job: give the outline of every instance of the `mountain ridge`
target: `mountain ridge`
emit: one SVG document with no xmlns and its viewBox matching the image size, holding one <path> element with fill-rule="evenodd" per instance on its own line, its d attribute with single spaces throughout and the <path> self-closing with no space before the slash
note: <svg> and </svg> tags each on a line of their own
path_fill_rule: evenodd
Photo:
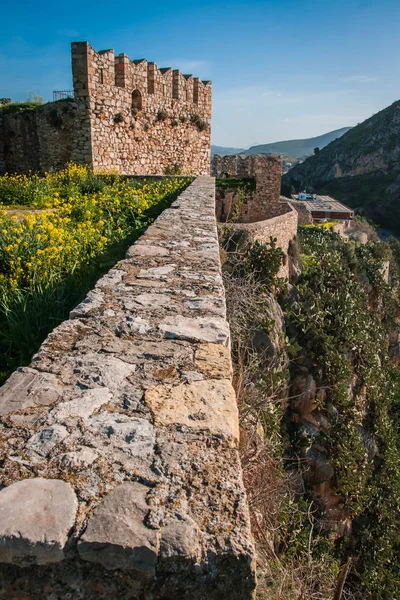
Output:
<svg viewBox="0 0 400 600">
<path fill-rule="evenodd" d="M 300 158 L 311 155 L 316 147 L 322 149 L 332 141 L 348 132 L 352 128 L 348 127 L 344 127 L 321 135 L 309 138 L 286 140 L 264 144 L 254 145 L 247 149 L 227 147 L 212 145 L 211 148 L 212 155 L 216 154 L 225 155 L 242 154 L 247 155 L 263 153 L 271 153 L 282 154 L 289 157 Z"/>
<path fill-rule="evenodd" d="M 400 101 L 398 100 L 369 118 L 323 148 L 318 154 L 311 156 L 284 175 L 282 181 L 282 189 L 285 194 L 306 187 L 316 192 L 329 194 L 366 214 L 384 226 L 400 231 Z"/>
</svg>

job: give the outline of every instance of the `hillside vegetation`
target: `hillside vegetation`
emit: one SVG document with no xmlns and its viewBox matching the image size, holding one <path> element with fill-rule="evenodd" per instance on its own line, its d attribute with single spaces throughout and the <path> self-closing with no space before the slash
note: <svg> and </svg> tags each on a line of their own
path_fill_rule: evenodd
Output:
<svg viewBox="0 0 400 600">
<path fill-rule="evenodd" d="M 226 231 L 223 243 L 226 254 L 224 268 L 235 371 L 234 381 L 238 397 L 243 434 L 241 440 L 242 461 L 258 551 L 259 573 L 258 600 L 400 600 L 400 560 L 399 556 L 400 436 L 399 305 L 398 295 L 400 244 L 393 238 L 390 243 L 370 242 L 364 245 L 345 241 L 325 227 L 302 228 L 290 252 L 299 272 L 289 288 L 276 277 L 282 254 L 273 241 L 269 245 L 249 244 Z M 385 260 L 390 260 L 391 282 L 386 284 L 382 271 Z"/>
<path fill-rule="evenodd" d="M 316 192 L 330 194 L 352 207 L 359 209 L 382 225 L 400 232 L 400 100 L 391 105 L 344 134 L 341 138 L 332 142 L 318 153 L 292 169 L 283 178 L 283 192 L 287 194 L 305 187 Z"/>
</svg>

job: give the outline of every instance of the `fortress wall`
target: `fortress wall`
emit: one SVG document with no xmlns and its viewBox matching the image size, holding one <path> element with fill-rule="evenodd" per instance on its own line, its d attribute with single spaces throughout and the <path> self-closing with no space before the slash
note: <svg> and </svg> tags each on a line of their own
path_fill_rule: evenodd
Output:
<svg viewBox="0 0 400 600">
<path fill-rule="evenodd" d="M 86 42 L 72 43 L 72 60 L 75 95 L 81 112 L 81 119 L 92 134 L 85 147 L 81 145 L 76 155 L 77 160 L 83 162 L 85 155 L 91 154 L 93 167 L 97 170 L 113 170 L 127 174 L 160 175 L 175 169 L 195 175 L 209 175 L 210 166 L 211 84 L 170 69 L 159 69 L 156 64 L 144 60 L 132 61 L 124 54 L 114 57 L 113 51 L 97 52 Z"/>
<path fill-rule="evenodd" d="M 275 216 L 279 213 L 279 204 L 282 168 L 280 157 L 269 156 L 265 155 L 254 155 L 246 156 L 242 155 L 234 156 L 227 156 L 223 157 L 216 155 L 213 158 L 213 172 L 216 178 L 249 178 L 254 177 L 256 181 L 256 188 L 255 193 L 249 194 L 241 206 L 238 218 L 238 222 L 249 223 L 265 220 Z"/>
<path fill-rule="evenodd" d="M 254 597 L 254 552 L 238 450 L 239 427 L 236 400 L 231 382 L 232 372 L 215 214 L 214 179 L 198 177 L 164 213 L 155 221 L 115 267 L 100 280 L 71 316 L 48 336 L 29 366 L 16 370 L 0 390 L 0 451 L 2 458 L 0 504 L 0 597 L 8 600 L 62 598 L 149 600 L 180 598 L 195 600 L 245 600 Z"/>
<path fill-rule="evenodd" d="M 195 175 L 210 175 L 210 142 L 212 87 L 211 83 L 170 68 L 158 68 L 156 64 L 143 59 L 132 61 L 124 54 L 115 57 L 113 50 L 97 52 L 86 42 L 72 43 L 72 62 L 75 102 L 53 102 L 33 110 L 3 115 L 3 128 L 0 122 L 0 174 L 6 171 L 21 173 L 61 168 L 69 161 L 91 165 L 97 171 L 116 171 L 123 174 L 142 175 L 158 175 L 180 173 Z"/>
<path fill-rule="evenodd" d="M 288 278 L 290 271 L 290 260 L 288 252 L 290 241 L 294 239 L 297 234 L 298 224 L 298 212 L 288 203 L 281 202 L 279 209 L 280 214 L 264 221 L 248 223 L 238 223 L 228 224 L 236 230 L 246 230 L 250 235 L 252 240 L 264 243 L 269 242 L 271 237 L 276 239 L 276 245 L 281 248 L 285 255 L 285 257 L 277 276 L 281 277 Z"/>
<path fill-rule="evenodd" d="M 66 101 L 46 104 L 38 107 L 33 110 L 27 110 L 3 115 L 0 123 L 0 173 L 9 172 L 27 173 L 31 170 L 44 172 L 56 168 L 63 168 L 71 159 L 76 129 L 76 118 L 77 107 L 75 103 Z M 3 155 L 1 150 L 3 146 Z"/>
</svg>

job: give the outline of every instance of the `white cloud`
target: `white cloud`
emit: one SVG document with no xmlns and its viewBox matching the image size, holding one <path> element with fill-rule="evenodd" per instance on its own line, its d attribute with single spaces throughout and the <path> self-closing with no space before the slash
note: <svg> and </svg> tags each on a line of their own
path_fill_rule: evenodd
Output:
<svg viewBox="0 0 400 600">
<path fill-rule="evenodd" d="M 377 81 L 378 78 L 374 76 L 359 75 L 355 75 L 353 76 L 349 76 L 344 78 L 340 78 L 339 81 L 343 82 L 360 83 L 368 83 Z"/>
</svg>

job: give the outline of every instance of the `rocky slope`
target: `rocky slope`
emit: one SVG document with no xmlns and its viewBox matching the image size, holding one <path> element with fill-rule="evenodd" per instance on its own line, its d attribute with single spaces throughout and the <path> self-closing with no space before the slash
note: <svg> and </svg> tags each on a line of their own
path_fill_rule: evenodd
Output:
<svg viewBox="0 0 400 600">
<path fill-rule="evenodd" d="M 331 143 L 318 153 L 292 169 L 283 178 L 283 193 L 290 193 L 293 187 L 297 190 L 306 187 L 318 192 L 331 194 L 353 207 L 362 208 L 364 212 L 382 224 L 395 229 L 400 229 L 400 100 L 391 105 L 352 129 Z"/>
</svg>

